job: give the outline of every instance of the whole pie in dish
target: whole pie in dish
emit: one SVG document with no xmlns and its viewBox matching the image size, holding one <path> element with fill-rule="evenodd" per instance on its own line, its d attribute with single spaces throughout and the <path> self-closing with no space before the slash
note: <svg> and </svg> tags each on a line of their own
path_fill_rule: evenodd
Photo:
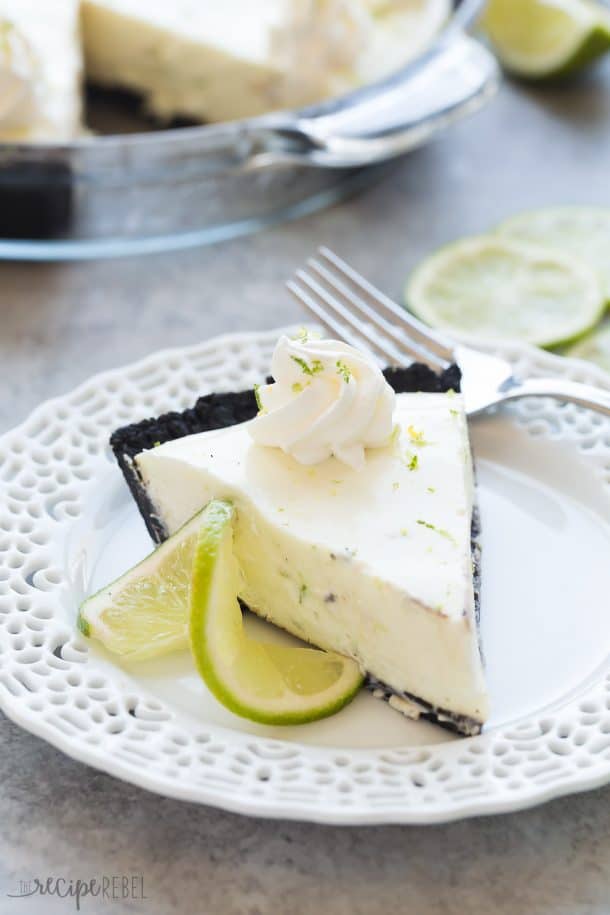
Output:
<svg viewBox="0 0 610 915">
<path fill-rule="evenodd" d="M 81 75 L 94 84 L 133 91 L 142 96 L 149 111 L 162 120 L 180 117 L 196 121 L 221 121 L 259 115 L 270 110 L 305 106 L 383 77 L 424 51 L 450 15 L 451 0 L 170 0 L 0 0 L 0 139 L 18 141 L 68 140 L 82 133 Z"/>
</svg>

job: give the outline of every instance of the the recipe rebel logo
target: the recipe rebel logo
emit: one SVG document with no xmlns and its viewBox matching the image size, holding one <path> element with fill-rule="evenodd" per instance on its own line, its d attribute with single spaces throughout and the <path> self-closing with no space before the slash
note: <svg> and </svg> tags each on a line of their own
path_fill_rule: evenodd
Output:
<svg viewBox="0 0 610 915">
<path fill-rule="evenodd" d="M 35 896 L 43 896 L 59 898 L 73 901 L 76 911 L 80 912 L 82 903 L 87 899 L 94 899 L 110 903 L 131 900 L 148 900 L 145 890 L 143 875 L 130 875 L 102 875 L 86 878 L 67 878 L 60 876 L 36 877 L 25 880 L 20 880 L 16 891 L 7 893 L 8 898 L 25 899 Z"/>
</svg>

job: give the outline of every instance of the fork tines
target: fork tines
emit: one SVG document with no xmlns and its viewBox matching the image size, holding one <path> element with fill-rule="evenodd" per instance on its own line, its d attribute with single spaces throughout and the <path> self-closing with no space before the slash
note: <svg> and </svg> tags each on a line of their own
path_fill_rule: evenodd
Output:
<svg viewBox="0 0 610 915">
<path fill-rule="evenodd" d="M 388 364 L 403 365 L 416 361 L 425 363 L 436 371 L 443 369 L 454 361 L 452 347 L 439 336 L 373 286 L 328 248 L 323 247 L 318 250 L 318 257 L 309 259 L 306 269 L 300 269 L 287 284 L 288 289 L 301 303 L 332 335 L 356 346 L 368 348 Z"/>
</svg>

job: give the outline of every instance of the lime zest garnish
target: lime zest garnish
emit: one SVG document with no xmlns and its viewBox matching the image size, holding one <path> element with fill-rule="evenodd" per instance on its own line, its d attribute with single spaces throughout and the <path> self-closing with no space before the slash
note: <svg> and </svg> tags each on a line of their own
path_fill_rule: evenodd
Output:
<svg viewBox="0 0 610 915">
<path fill-rule="evenodd" d="M 310 365 L 304 358 L 292 355 L 289 357 L 300 367 L 303 373 L 309 376 L 314 376 L 323 371 L 324 367 L 322 363 L 319 359 L 314 359 Z"/>
<path fill-rule="evenodd" d="M 444 538 L 449 540 L 455 544 L 456 540 L 450 532 L 442 528 L 437 527 L 433 524 L 419 518 L 416 522 L 417 524 L 426 528 L 438 534 Z"/>
<path fill-rule="evenodd" d="M 262 414 L 264 411 L 264 409 L 260 395 L 260 391 L 261 385 L 259 384 L 255 384 L 253 389 L 259 414 Z"/>
<path fill-rule="evenodd" d="M 430 443 L 425 438 L 425 434 L 423 430 L 417 430 L 411 425 L 407 427 L 407 432 L 412 443 L 417 447 L 427 447 Z"/>
<path fill-rule="evenodd" d="M 339 359 L 336 362 L 337 373 L 341 376 L 346 383 L 349 383 L 352 377 L 352 373 L 348 366 L 346 365 L 344 361 Z"/>
<path fill-rule="evenodd" d="M 393 427 L 392 432 L 388 441 L 388 446 L 395 447 L 398 443 L 400 439 L 400 426 L 396 423 Z"/>
</svg>

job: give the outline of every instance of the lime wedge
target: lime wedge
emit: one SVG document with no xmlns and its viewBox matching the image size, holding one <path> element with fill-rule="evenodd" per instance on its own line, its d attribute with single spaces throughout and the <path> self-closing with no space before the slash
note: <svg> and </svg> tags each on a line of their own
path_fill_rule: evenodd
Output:
<svg viewBox="0 0 610 915">
<path fill-rule="evenodd" d="M 491 339 L 516 339 L 547 347 L 569 342 L 579 337 L 596 324 L 606 307 L 597 276 L 586 263 L 562 251 L 516 241 L 497 234 L 466 239 L 447 246 L 425 260 L 415 271 L 407 284 L 406 299 L 409 308 L 430 325 L 471 337 Z"/>
<path fill-rule="evenodd" d="M 82 633 L 97 639 L 109 650 L 129 660 L 144 660 L 188 646 L 188 613 L 192 566 L 201 521 L 199 513 L 138 565 L 85 601 L 81 606 L 77 623 Z"/>
<path fill-rule="evenodd" d="M 519 240 L 548 245 L 565 251 L 581 258 L 598 272 L 606 299 L 610 302 L 610 209 L 606 208 L 566 206 L 520 213 L 501 224 L 497 230 L 503 234 Z"/>
<path fill-rule="evenodd" d="M 339 654 L 310 648 L 273 644 L 252 639 L 246 635 L 237 598 L 240 572 L 233 553 L 233 524 L 236 512 L 228 502 L 212 501 L 203 512 L 195 556 L 191 594 L 190 627 L 191 648 L 198 669 L 207 686 L 220 702 L 237 715 L 265 724 L 280 725 L 305 723 L 326 717 L 338 711 L 352 699 L 362 685 L 363 677 L 356 662 Z"/>
<path fill-rule="evenodd" d="M 610 373 L 610 320 L 607 319 L 596 328 L 576 343 L 567 349 L 564 354 L 570 357 L 582 359 L 593 363 Z"/>
<path fill-rule="evenodd" d="M 588 0 L 489 0 L 480 22 L 505 69 L 521 77 L 532 79 L 552 78 L 582 68 L 610 49 L 610 14 L 602 5 Z"/>
</svg>

